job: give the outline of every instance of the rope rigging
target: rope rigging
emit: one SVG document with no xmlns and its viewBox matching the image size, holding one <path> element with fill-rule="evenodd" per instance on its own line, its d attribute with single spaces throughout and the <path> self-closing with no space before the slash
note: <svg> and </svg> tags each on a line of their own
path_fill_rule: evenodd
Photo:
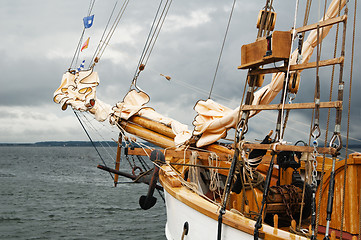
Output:
<svg viewBox="0 0 361 240">
<path fill-rule="evenodd" d="M 116 163 L 116 161 L 113 157 L 109 152 L 109 149 L 111 149 L 115 155 L 115 153 L 113 149 L 107 142 L 102 135 L 86 116 L 82 113 L 84 120 L 82 120 L 77 112 L 74 109 L 73 111 L 90 141 L 97 153 L 105 167 L 108 167 L 103 157 L 95 144 L 94 140 L 90 135 L 88 130 L 87 130 L 85 125 L 100 135 L 107 146 L 104 146 L 102 142 L 98 142 L 101 146 L 108 154 L 112 160 Z M 115 182 L 118 183 L 136 183 L 142 178 L 152 173 L 152 169 L 142 157 L 137 155 L 136 156 L 127 154 L 128 150 L 125 150 L 125 158 L 129 164 L 129 165 L 132 170 L 133 175 L 136 175 L 135 171 L 139 170 L 139 174 L 136 179 L 131 182 Z M 141 143 L 136 141 L 135 138 L 126 136 L 124 130 L 123 131 L 120 126 L 120 133 L 124 138 L 126 145 L 126 149 L 133 146 L 135 144 L 144 149 L 144 147 L 149 147 Z M 164 196 L 159 189 L 156 189 L 164 203 L 165 201 Z M 109 172 L 109 173 L 112 178 L 114 182 L 115 180 L 114 176 Z M 137 166 L 136 159 L 141 165 L 141 167 Z"/>
<path fill-rule="evenodd" d="M 151 31 L 148 36 L 146 44 L 144 47 L 142 55 L 140 58 L 137 68 L 138 69 L 135 73 L 131 86 L 137 88 L 136 83 L 138 77 L 140 73 L 144 68 L 148 61 L 156 40 L 157 39 L 164 22 L 163 14 L 166 16 L 168 12 L 171 1 L 170 1 L 169 5 L 164 6 L 163 10 L 160 17 L 154 19 Z M 314 100 L 316 104 L 315 116 L 311 118 L 315 120 L 313 127 L 310 132 L 310 134 L 316 141 L 319 136 L 321 131 L 318 125 L 319 123 L 319 108 L 320 95 L 320 82 L 318 70 L 318 64 L 320 60 L 321 48 L 320 43 L 318 38 L 317 40 L 317 64 L 316 83 Z M 239 121 L 241 114 L 239 111 L 237 129 L 236 134 L 235 141 L 239 142 L 242 136 L 247 130 L 247 124 L 248 116 L 242 114 L 242 119 Z M 104 48 L 108 45 L 109 39 L 111 38 L 107 39 L 110 33 L 110 38 L 114 32 L 113 27 L 112 27 L 106 38 L 107 40 L 104 41 L 102 46 L 98 45 L 97 52 L 99 48 L 99 52 L 93 56 L 92 61 L 94 60 L 96 64 L 98 59 L 101 57 L 104 51 Z M 288 111 L 285 118 L 283 114 L 284 109 L 282 108 L 281 115 L 279 112 L 279 116 L 278 124 L 283 122 L 283 124 L 280 124 L 279 135 L 278 135 L 280 139 L 275 139 L 282 141 L 287 120 L 288 116 Z M 229 25 L 234 7 L 236 0 L 234 0 L 232 9 L 228 23 L 227 30 L 223 42 L 221 50 L 211 89 L 209 95 L 209 99 L 211 96 L 213 87 L 216 77 L 225 41 L 228 30 Z M 100 154 L 84 126 L 79 118 L 78 114 L 74 110 L 74 114 L 75 114 L 87 135 L 97 152 L 104 164 L 106 167 L 106 165 Z M 285 89 L 283 95 L 282 102 L 284 106 L 286 100 L 287 92 L 286 86 L 288 86 L 289 76 L 289 63 L 288 65 L 288 70 L 287 74 L 285 78 Z M 350 86 L 349 111 L 347 131 L 347 140 L 349 136 L 350 103 L 352 80 L 352 64 L 351 67 Z M 137 156 L 137 157 L 144 170 L 148 169 L 147 172 L 150 170 L 148 165 L 141 157 Z M 227 203 L 228 194 L 225 188 L 223 199 L 222 197 L 222 204 Z M 134 156 L 132 156 L 132 164 L 127 156 L 128 161 L 131 166 L 136 166 L 135 163 Z M 254 85 L 249 87 L 250 91 L 247 93 L 253 94 L 255 87 Z M 315 149 L 314 154 L 314 160 L 318 154 L 316 149 L 317 145 L 314 144 Z M 317 227 L 313 228 L 313 237 L 316 233 L 317 236 Z M 114 11 L 116 4 L 115 5 L 111 15 L 107 24 L 107 28 Z M 353 63 L 354 45 L 352 45 L 352 58 L 351 62 Z M 297 15 L 298 0 L 296 0 L 296 6 L 295 15 Z M 344 181 L 346 181 L 346 176 L 347 160 L 346 160 L 345 173 Z M 328 124 L 327 123 L 326 138 L 325 143 L 327 143 Z M 234 161 L 235 163 L 240 154 L 241 153 L 237 152 L 237 157 L 235 157 Z M 220 214 L 220 219 L 224 213 L 221 209 Z M 162 0 L 160 5 L 158 9 L 157 16 L 163 1 Z M 319 26 L 317 29 L 317 37 L 319 37 Z M 337 33 L 336 36 L 335 51 L 336 53 L 337 37 Z M 127 144 L 134 141 L 126 139 Z M 341 224 L 341 239 L 342 237 L 342 230 L 343 222 Z M 295 38 L 294 34 L 293 32 L 292 39 L 292 43 Z M 332 95 L 332 88 L 331 86 L 330 95 L 330 99 Z M 250 182 L 252 177 L 247 176 L 247 178 Z M 315 129 L 316 125 L 318 129 L 318 134 Z M 90 9 L 89 7 L 89 12 L 92 10 L 92 4 Z M 158 19 L 158 23 L 155 25 L 156 19 Z M 347 159 L 347 153 L 348 147 L 346 149 L 346 157 Z M 249 174 L 246 170 L 243 174 Z M 307 14 L 309 14 L 309 10 L 306 9 Z M 336 118 L 336 125 L 338 124 L 338 120 Z M 345 196 L 345 192 L 343 192 L 343 199 Z M 102 40 L 105 34 L 105 30 L 102 37 Z M 252 98 L 247 98 L 246 102 Z M 308 0 L 306 3 L 313 2 Z M 117 24 L 119 23 L 119 20 L 116 20 Z M 273 166 L 273 155 L 272 157 L 272 164 Z M 228 177 L 234 177 L 230 174 Z M 312 180 L 316 179 L 314 175 Z M 114 179 L 112 174 L 109 175 Z M 127 4 L 128 4 L 129 0 L 126 0 Z M 301 224 L 301 216 L 300 218 L 300 226 Z M 315 171 L 316 166 L 313 166 Z M 355 14 L 355 21 L 356 19 L 356 12 Z M 123 135 L 124 133 L 122 130 L 121 132 Z M 293 25 L 296 25 L 295 21 Z M 354 27 L 354 33 L 355 31 L 355 25 Z M 353 37 L 355 38 L 355 32 Z M 241 179 L 245 180 L 245 177 Z M 322 176 L 321 178 L 321 184 L 322 182 Z M 317 225 L 318 227 L 318 219 L 317 221 Z M 231 173 L 232 170 L 228 171 Z M 348 146 L 348 141 L 346 145 Z M 242 151 L 241 149 L 237 151 Z M 121 15 L 123 15 L 124 11 L 123 12 Z M 252 184 L 249 185 L 252 187 Z M 325 0 L 325 4 L 327 1 Z M 154 30 L 152 30 L 154 26 Z M 244 92 L 246 88 L 245 86 Z M 338 34 L 338 27 L 337 32 Z M 333 83 L 333 76 L 332 81 Z M 242 101 L 243 103 L 243 96 Z M 322 174 L 323 176 L 323 169 Z M 313 184 L 316 185 L 316 183 Z M 322 184 L 321 187 L 322 190 Z"/>
<path fill-rule="evenodd" d="M 211 87 L 208 98 L 209 100 L 211 97 L 211 96 L 213 89 L 217 74 L 220 62 L 222 56 L 225 43 L 227 37 L 230 24 L 232 18 L 235 5 L 236 1 L 237 0 L 234 0 L 232 6 L 230 14 L 227 25 L 222 44 L 220 52 L 217 63 L 216 68 L 213 79 Z"/>
<path fill-rule="evenodd" d="M 96 55 L 98 52 L 99 48 L 101 48 L 101 43 L 103 42 L 104 44 L 103 40 L 104 36 L 109 25 L 111 19 L 114 13 L 114 11 L 118 3 L 118 1 L 117 1 L 114 6 L 111 13 L 107 23 L 100 40 L 98 45 L 91 60 L 89 64 L 89 68 L 88 66 L 89 69 L 91 65 L 94 60 Z M 104 45 L 103 43 L 102 47 Z M 97 61 L 99 60 L 98 58 Z"/>
<path fill-rule="evenodd" d="M 96 151 L 104 165 L 105 166 L 107 166 L 103 158 L 97 148 L 94 142 L 86 129 L 78 115 L 74 109 L 73 110 L 73 111 L 78 120 L 86 134 L 90 141 L 92 145 Z M 113 175 L 109 172 L 110 175 L 113 180 L 114 180 L 114 179 Z"/>
<path fill-rule="evenodd" d="M 350 120 L 351 114 L 351 96 L 352 92 L 353 74 L 354 52 L 355 48 L 354 47 L 356 31 L 356 27 L 357 5 L 357 0 L 355 0 L 354 10 L 353 25 L 352 41 L 351 52 L 351 58 L 350 67 L 351 65 L 350 74 L 349 91 L 348 106 L 347 129 L 346 146 L 345 161 L 344 174 L 344 178 L 342 196 L 341 218 L 340 237 L 341 240 L 343 236 L 344 219 L 345 209 L 346 185 L 347 181 L 346 182 L 347 176 L 347 170 L 348 164 L 347 159 L 349 143 Z M 360 240 L 361 236 L 361 215 L 360 213 L 359 224 L 359 235 L 358 237 Z"/>
<path fill-rule="evenodd" d="M 172 3 L 172 0 L 167 0 L 163 5 L 163 0 L 161 0 L 158 7 L 156 14 L 153 21 L 146 41 L 144 46 L 133 78 L 130 87 L 130 91 L 134 86 L 137 90 L 138 88 L 136 85 L 139 74 L 142 72 L 147 64 L 158 37 L 168 13 L 170 7 Z"/>
<path fill-rule="evenodd" d="M 275 140 L 278 141 L 278 139 L 281 143 L 283 141 L 284 129 L 285 118 L 284 117 L 284 106 L 286 102 L 286 97 L 288 92 L 288 88 L 290 75 L 290 62 L 293 50 L 293 44 L 296 38 L 296 31 L 295 33 L 298 12 L 299 0 L 296 0 L 296 3 L 294 16 L 293 29 L 292 33 L 291 50 L 289 55 L 287 71 L 285 76 L 282 100 L 281 99 L 282 108 L 280 112 L 279 120 L 276 129 L 276 133 Z"/>
<path fill-rule="evenodd" d="M 88 68 L 93 67 L 99 61 L 102 56 L 112 37 L 128 5 L 129 1 L 130 0 L 124 0 L 124 1 L 112 25 L 107 34 L 106 33 L 111 20 L 113 16 L 115 10 L 118 3 L 118 1 L 116 1 L 106 25 L 98 45 L 93 55 Z M 83 41 L 84 36 L 86 28 L 89 28 L 84 25 L 81 35 L 74 54 L 70 65 L 69 69 L 74 69 L 76 68 L 79 57 L 81 50 L 81 44 Z M 92 16 L 91 15 L 95 2 L 95 0 L 91 0 L 89 6 L 88 12 L 86 17 Z"/>
<path fill-rule="evenodd" d="M 74 66 L 74 69 L 77 64 L 78 58 L 80 53 L 81 45 L 85 31 L 86 27 L 84 26 L 78 43 L 74 54 L 72 60 L 70 64 L 69 69 L 72 69 L 73 67 L 74 60 L 76 59 Z M 90 15 L 93 9 L 95 2 L 95 0 L 90 0 L 89 8 L 87 14 L 87 16 L 91 16 Z"/>
<path fill-rule="evenodd" d="M 127 7 L 130 0 L 125 0 L 122 5 L 110 29 L 105 38 L 104 37 L 106 31 L 113 14 L 115 9 L 118 2 L 118 0 L 115 4 L 112 11 L 100 41 L 98 46 L 90 63 L 90 64 L 94 61 L 93 65 L 94 64 L 98 63 L 98 62 L 102 56 L 106 48 L 109 44 L 110 40 L 112 37 Z"/>
</svg>

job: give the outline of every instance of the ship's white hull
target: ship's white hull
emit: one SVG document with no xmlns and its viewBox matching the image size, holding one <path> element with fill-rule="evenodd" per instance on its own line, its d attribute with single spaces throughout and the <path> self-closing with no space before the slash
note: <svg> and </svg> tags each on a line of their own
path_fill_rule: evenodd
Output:
<svg viewBox="0 0 361 240">
<path fill-rule="evenodd" d="M 188 222 L 189 228 L 188 233 L 183 239 L 194 239 L 198 240 L 205 239 L 217 239 L 218 222 L 211 218 L 188 206 L 172 196 L 165 191 L 166 207 L 167 217 L 167 221 L 165 230 L 166 236 L 168 240 L 177 240 L 181 239 L 185 223 Z M 233 239 L 254 239 L 252 235 L 223 224 L 222 229 L 222 240 Z"/>
</svg>

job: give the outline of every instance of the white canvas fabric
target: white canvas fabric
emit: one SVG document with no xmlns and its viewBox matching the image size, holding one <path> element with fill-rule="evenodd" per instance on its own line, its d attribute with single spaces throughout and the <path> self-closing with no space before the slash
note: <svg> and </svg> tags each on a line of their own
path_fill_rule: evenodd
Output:
<svg viewBox="0 0 361 240">
<path fill-rule="evenodd" d="M 111 110 L 111 106 L 103 102 L 96 98 L 96 88 L 99 84 L 98 74 L 91 69 L 86 71 L 74 72 L 67 72 L 63 74 L 62 81 L 60 86 L 54 93 L 54 102 L 61 104 L 63 111 L 70 105 L 74 109 L 82 111 L 88 111 L 92 113 L 98 121 L 103 121 L 107 119 Z"/>
<path fill-rule="evenodd" d="M 166 117 L 158 113 L 154 109 L 145 106 L 149 101 L 150 99 L 148 95 L 142 91 L 130 90 L 124 98 L 122 102 L 118 102 L 113 109 L 114 114 L 111 118 L 111 122 L 115 123 L 118 117 L 119 118 L 127 120 L 132 116 L 136 114 L 154 121 L 159 122 L 171 127 L 173 132 L 176 136 L 175 135 L 174 141 L 176 146 L 182 144 L 188 140 L 189 140 L 192 135 L 191 131 L 188 130 L 188 126 L 168 117 Z"/>
</svg>

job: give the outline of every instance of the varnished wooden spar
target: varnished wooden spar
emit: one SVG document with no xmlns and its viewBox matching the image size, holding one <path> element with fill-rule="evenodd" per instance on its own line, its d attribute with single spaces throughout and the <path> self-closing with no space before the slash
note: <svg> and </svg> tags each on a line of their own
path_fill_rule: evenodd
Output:
<svg viewBox="0 0 361 240">
<path fill-rule="evenodd" d="M 184 158 L 188 159 L 191 157 L 192 151 L 190 150 L 185 151 L 168 149 L 165 153 L 166 157 L 171 156 L 175 158 L 183 159 Z M 149 156 L 152 150 L 148 149 L 134 148 L 135 149 L 130 149 L 128 150 L 128 154 L 132 155 Z M 230 155 L 221 152 L 217 152 L 218 160 L 221 161 L 228 161 Z M 208 160 L 210 153 L 208 152 L 202 152 L 198 151 L 198 159 L 203 160 Z"/>
<path fill-rule="evenodd" d="M 153 131 L 161 134 L 172 139 L 176 138 L 175 137 L 175 135 L 170 127 L 164 124 L 142 117 L 135 115 L 136 116 L 132 116 L 128 121 L 132 122 L 143 127 Z"/>
<path fill-rule="evenodd" d="M 173 139 L 169 137 L 171 128 L 161 123 L 157 122 L 137 116 L 131 118 L 127 121 L 121 121 L 120 124 L 124 130 L 143 139 L 156 145 L 160 147 L 165 148 L 175 147 Z M 303 146 L 264 144 L 255 144 L 247 143 L 243 146 L 248 149 L 258 149 L 282 151 L 290 151 L 309 152 L 313 152 L 313 147 L 307 146 Z M 223 160 L 229 160 L 229 155 L 233 155 L 233 150 L 227 148 L 223 146 L 216 144 L 212 144 L 204 148 L 207 150 L 216 153 Z M 327 147 L 317 147 L 319 154 L 324 154 L 335 155 L 337 151 L 335 148 Z M 171 154 L 177 154 L 179 158 L 183 158 L 184 154 L 184 151 L 175 151 Z M 203 158 L 208 159 L 209 153 L 203 153 L 198 151 Z M 191 153 L 192 152 L 188 151 L 185 156 L 189 158 Z M 154 131 L 150 130 L 151 127 Z M 335 104 L 339 104 L 337 101 Z M 168 136 L 164 135 L 167 134 Z"/>
<path fill-rule="evenodd" d="M 175 147 L 174 139 L 175 135 L 170 127 L 158 122 L 136 115 L 127 120 L 123 120 L 119 122 L 120 126 L 129 133 L 137 136 L 160 147 L 165 148 Z M 233 150 L 227 148 L 227 147 L 217 144 L 212 144 L 203 148 L 208 152 L 202 152 L 198 151 L 199 155 L 205 157 L 203 158 L 208 160 L 209 152 L 213 152 L 217 154 L 222 160 L 229 160 L 229 155 L 233 156 Z M 171 153 L 181 155 L 179 158 L 183 157 L 184 152 L 179 150 Z M 190 155 L 190 151 L 188 151 L 187 156 L 188 158 Z M 142 153 L 137 153 L 136 155 L 142 155 Z M 166 151 L 172 151 L 171 149 Z"/>
<path fill-rule="evenodd" d="M 131 134 L 135 135 L 143 139 L 160 147 L 165 148 L 174 147 L 175 145 L 173 139 L 158 132 L 163 132 L 161 129 L 157 129 L 160 131 L 156 132 L 150 130 L 145 127 L 138 125 L 129 120 L 127 121 L 122 121 L 119 123 L 122 128 L 127 132 Z M 165 125 L 164 128 L 168 128 Z"/>
</svg>

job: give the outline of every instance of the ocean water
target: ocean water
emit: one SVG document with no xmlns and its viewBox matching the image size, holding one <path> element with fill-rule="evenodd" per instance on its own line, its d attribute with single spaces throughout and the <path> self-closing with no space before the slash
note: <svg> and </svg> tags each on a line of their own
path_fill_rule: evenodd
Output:
<svg viewBox="0 0 361 240">
<path fill-rule="evenodd" d="M 154 207 L 146 211 L 139 207 L 138 200 L 141 195 L 146 195 L 148 186 L 143 184 L 120 184 L 115 188 L 109 173 L 96 168 L 100 161 L 94 149 L 90 147 L 0 147 L 0 239 L 133 239 L 165 239 L 164 229 L 166 221 L 165 204 L 155 191 L 155 196 L 158 200 Z M 113 162 L 108 162 L 108 166 L 113 166 Z"/>
</svg>

